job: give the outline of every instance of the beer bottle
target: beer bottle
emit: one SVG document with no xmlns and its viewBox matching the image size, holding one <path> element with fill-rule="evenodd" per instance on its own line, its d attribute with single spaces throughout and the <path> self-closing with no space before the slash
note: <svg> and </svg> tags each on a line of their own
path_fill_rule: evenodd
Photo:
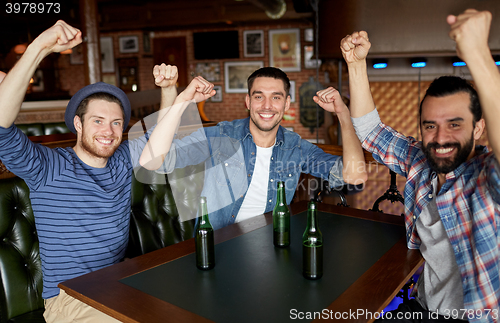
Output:
<svg viewBox="0 0 500 323">
<path fill-rule="evenodd" d="M 306 279 L 318 279 L 322 277 L 323 273 L 323 239 L 322 234 L 318 227 L 317 220 L 317 215 L 316 204 L 314 201 L 310 201 L 308 206 L 307 225 L 302 238 L 303 252 L 303 274 Z"/>
<path fill-rule="evenodd" d="M 277 183 L 277 199 L 275 207 L 273 211 L 273 240 L 274 246 L 279 247 L 285 247 L 289 246 L 290 242 L 290 213 L 286 201 L 285 189 L 283 180 Z"/>
<path fill-rule="evenodd" d="M 196 265 L 199 269 L 204 270 L 208 270 L 212 269 L 215 265 L 214 238 L 214 231 L 212 226 L 209 220 L 208 214 L 206 197 L 201 197 L 200 199 L 199 214 L 201 214 L 201 217 L 196 226 L 195 231 L 196 259 Z"/>
</svg>

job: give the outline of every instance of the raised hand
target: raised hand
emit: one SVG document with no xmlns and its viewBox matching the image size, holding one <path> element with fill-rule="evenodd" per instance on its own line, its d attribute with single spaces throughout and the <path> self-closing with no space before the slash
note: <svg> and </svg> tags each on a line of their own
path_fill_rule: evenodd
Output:
<svg viewBox="0 0 500 323">
<path fill-rule="evenodd" d="M 447 18 L 447 23 L 451 26 L 449 36 L 457 43 L 457 55 L 467 63 L 481 53 L 489 53 L 488 38 L 492 17 L 491 13 L 487 11 L 480 12 L 474 9 L 469 9 L 457 16 L 449 15 Z"/>
<path fill-rule="evenodd" d="M 369 51 L 371 44 L 369 41 L 367 32 L 363 31 L 359 31 L 345 37 L 341 41 L 340 47 L 344 58 L 347 64 L 359 62 L 364 61 Z"/>
<path fill-rule="evenodd" d="M 38 45 L 40 49 L 47 52 L 47 55 L 54 52 L 61 52 L 68 49 L 72 48 L 76 46 L 82 42 L 82 34 L 80 30 L 71 26 L 65 22 L 59 19 L 53 26 L 46 30 L 35 39 L 32 43 Z"/>
<path fill-rule="evenodd" d="M 213 84 L 207 81 L 201 76 L 195 77 L 181 94 L 179 94 L 183 101 L 195 100 L 197 103 L 205 100 L 211 97 L 217 93 L 213 88 L 215 88 Z"/>
<path fill-rule="evenodd" d="M 178 70 L 176 66 L 171 65 L 167 65 L 163 63 L 160 65 L 155 65 L 153 69 L 153 75 L 155 80 L 155 84 L 159 87 L 166 88 L 166 87 L 175 86 L 177 82 L 178 76 Z"/>
<path fill-rule="evenodd" d="M 340 114 L 349 111 L 342 99 L 339 92 L 335 89 L 333 87 L 329 87 L 329 88 L 316 92 L 317 95 L 313 97 L 313 100 L 325 110 L 329 112 L 335 112 L 336 114 Z"/>
</svg>

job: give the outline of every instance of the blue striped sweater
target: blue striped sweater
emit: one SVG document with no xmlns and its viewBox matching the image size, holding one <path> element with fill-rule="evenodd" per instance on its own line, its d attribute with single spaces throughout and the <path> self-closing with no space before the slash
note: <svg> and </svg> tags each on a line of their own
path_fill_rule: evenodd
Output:
<svg viewBox="0 0 500 323">
<path fill-rule="evenodd" d="M 0 128 L 0 159 L 11 172 L 24 179 L 30 190 L 30 197 L 39 239 L 43 276 L 43 299 L 59 295 L 58 283 L 119 262 L 124 256 L 128 241 L 130 210 L 131 182 L 132 170 L 136 163 L 132 164 L 128 142 L 122 143 L 104 168 L 93 168 L 81 161 L 72 148 L 60 148 L 50 149 L 38 144 L 33 144 L 15 125 L 8 128 Z"/>
</svg>

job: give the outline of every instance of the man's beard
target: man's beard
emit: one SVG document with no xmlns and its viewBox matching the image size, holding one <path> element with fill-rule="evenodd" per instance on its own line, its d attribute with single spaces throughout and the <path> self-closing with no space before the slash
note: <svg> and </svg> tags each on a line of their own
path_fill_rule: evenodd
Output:
<svg viewBox="0 0 500 323">
<path fill-rule="evenodd" d="M 271 127 L 267 128 L 262 128 L 254 119 L 253 115 L 251 115 L 251 120 L 256 127 L 261 131 L 266 132 L 271 131 L 279 125 L 281 120 L 279 118 Z"/>
<path fill-rule="evenodd" d="M 82 148 L 89 154 L 94 157 L 101 158 L 108 158 L 112 156 L 118 147 L 119 145 L 115 144 L 107 149 L 98 149 L 96 145 L 97 144 L 92 143 L 94 138 L 89 138 L 85 136 L 82 136 Z M 118 141 L 118 138 L 111 138 L 109 139 L 114 139 L 114 143 Z"/>
<path fill-rule="evenodd" d="M 424 154 L 425 154 L 429 162 L 431 169 L 440 174 L 446 174 L 454 170 L 467 160 L 474 146 L 473 134 L 472 133 L 470 140 L 467 141 L 463 147 L 460 143 L 448 143 L 441 145 L 435 142 L 432 142 L 423 147 Z M 433 155 L 432 150 L 442 148 L 451 148 L 456 147 L 457 152 L 454 157 L 442 158 L 437 158 Z"/>
</svg>

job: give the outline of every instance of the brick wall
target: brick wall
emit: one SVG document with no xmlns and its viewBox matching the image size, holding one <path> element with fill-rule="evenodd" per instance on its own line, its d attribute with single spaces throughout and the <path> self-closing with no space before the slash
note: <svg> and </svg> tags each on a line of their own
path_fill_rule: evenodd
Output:
<svg viewBox="0 0 500 323">
<path fill-rule="evenodd" d="M 234 27 L 212 30 L 204 29 L 173 31 L 154 31 L 154 38 L 173 37 L 186 37 L 188 74 L 194 76 L 197 63 L 210 63 L 219 62 L 220 68 L 221 81 L 213 84 L 221 86 L 223 91 L 223 102 L 206 102 L 204 110 L 207 117 L 212 121 L 230 120 L 248 117 L 245 102 L 246 94 L 236 93 L 224 93 L 224 63 L 242 61 L 263 61 L 264 66 L 269 66 L 268 30 L 273 29 L 299 28 L 301 40 L 301 72 L 288 72 L 289 79 L 295 81 L 296 87 L 296 101 L 291 104 L 290 110 L 295 112 L 295 121 L 282 121 L 284 126 L 292 128 L 305 139 L 316 139 L 316 132 L 312 133 L 300 124 L 300 100 L 298 90 L 303 83 L 308 81 L 310 77 L 316 77 L 316 69 L 305 69 L 303 59 L 303 46 L 313 44 L 304 42 L 304 29 L 311 28 L 312 24 L 304 22 L 270 27 L 268 26 Z M 102 33 L 101 37 L 113 37 L 113 51 L 115 59 L 115 70 L 117 70 L 116 59 L 133 57 L 137 57 L 139 64 L 138 69 L 139 91 L 155 89 L 152 74 L 152 70 L 155 63 L 153 59 L 153 39 L 151 39 L 151 52 L 145 53 L 143 46 L 143 31 L 132 31 L 108 33 Z M 235 30 L 239 31 L 240 58 L 223 60 L 194 60 L 193 32 Z M 68 55 L 59 57 L 59 64 L 62 88 L 69 91 L 71 95 L 84 86 L 83 65 L 70 65 Z M 243 42 L 243 30 L 264 30 L 264 47 L 265 53 L 264 57 L 244 57 Z M 132 35 L 138 36 L 139 52 L 124 54 L 119 52 L 119 37 Z M 319 138 L 325 140 L 325 143 L 330 143 L 326 130 L 331 124 L 333 119 L 329 116 L 325 116 L 325 122 L 319 132 Z M 324 84 L 324 73 L 320 72 L 319 77 L 320 83 Z M 110 76 L 118 77 L 116 73 L 103 73 L 103 77 Z M 330 77 L 335 78 L 336 74 Z"/>
</svg>

